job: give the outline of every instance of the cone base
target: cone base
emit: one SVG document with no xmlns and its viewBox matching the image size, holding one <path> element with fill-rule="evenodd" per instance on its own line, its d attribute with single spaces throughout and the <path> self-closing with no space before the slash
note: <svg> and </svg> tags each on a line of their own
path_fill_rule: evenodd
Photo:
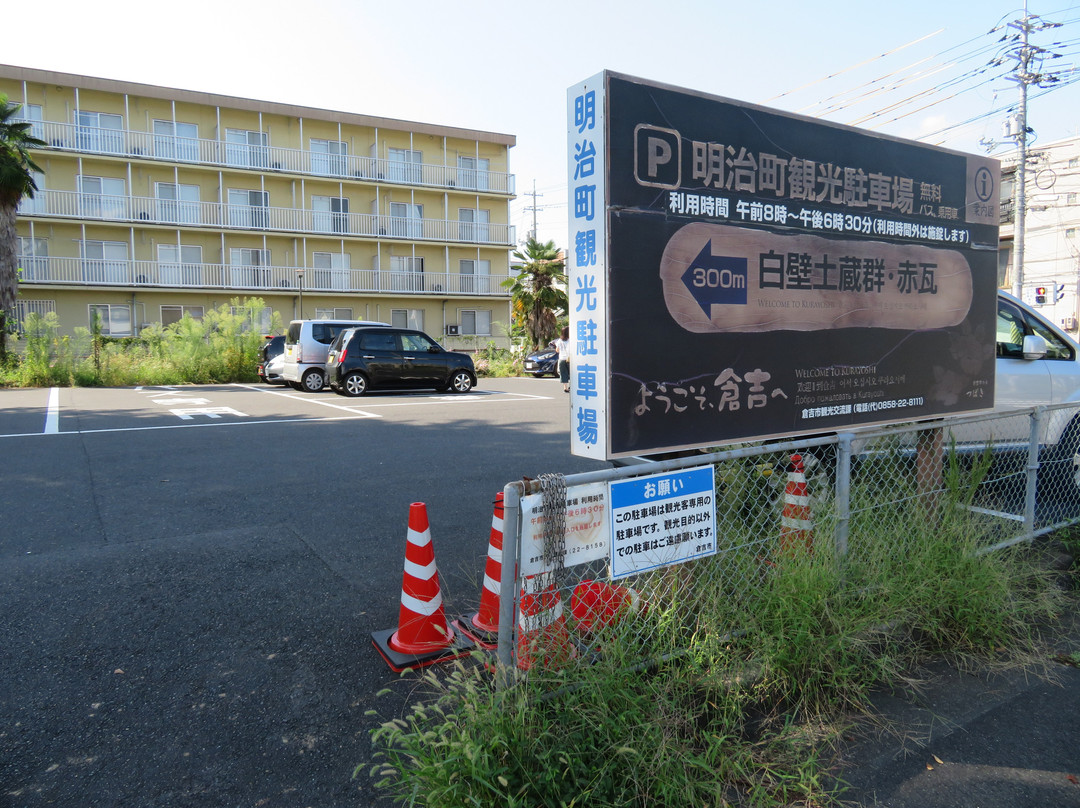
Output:
<svg viewBox="0 0 1080 808">
<path fill-rule="evenodd" d="M 392 636 L 398 631 L 397 627 L 371 633 L 372 643 L 388 665 L 393 671 L 399 673 L 408 669 L 425 667 L 434 663 L 468 655 L 477 645 L 471 638 L 457 633 L 450 644 L 443 648 L 435 649 L 430 652 L 415 654 L 402 653 L 393 649 L 389 644 Z"/>
<path fill-rule="evenodd" d="M 478 626 L 475 621 L 480 613 L 476 613 L 469 616 L 463 616 L 453 620 L 451 625 L 460 632 L 472 640 L 480 647 L 486 650 L 491 650 L 497 648 L 498 642 L 498 634 L 497 629 L 493 631 Z"/>
</svg>

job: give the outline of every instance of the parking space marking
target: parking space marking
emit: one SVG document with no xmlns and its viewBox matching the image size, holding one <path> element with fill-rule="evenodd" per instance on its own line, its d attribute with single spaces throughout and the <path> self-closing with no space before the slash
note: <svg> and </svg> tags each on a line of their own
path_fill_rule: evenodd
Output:
<svg viewBox="0 0 1080 808">
<path fill-rule="evenodd" d="M 59 432 L 59 388 L 53 387 L 50 391 L 47 407 L 46 419 L 44 429 L 44 434 L 55 434 Z"/>
<path fill-rule="evenodd" d="M 296 394 L 253 385 L 233 384 L 232 386 L 315 404 L 340 411 L 346 414 L 335 416 L 247 420 L 248 416 L 226 407 L 212 408 L 213 412 L 245 417 L 245 420 L 200 422 L 150 426 L 86 429 L 61 432 L 59 426 L 59 388 L 50 388 L 48 408 L 44 430 L 40 432 L 0 434 L 0 439 L 36 436 L 54 434 L 71 435 L 237 426 L 357 420 L 386 417 L 369 409 L 430 405 L 434 401 L 449 404 L 472 404 L 540 400 L 552 400 L 552 396 L 492 390 L 474 390 L 468 395 L 453 394 L 406 401 L 365 401 L 363 408 L 322 400 L 309 394 Z M 158 397 L 149 399 L 156 404 L 203 403 L 205 399 L 179 399 L 166 397 L 185 394 L 183 390 L 165 386 L 147 388 L 142 386 L 134 388 L 136 392 Z M 192 409 L 172 412 L 183 419 L 184 415 L 197 414 L 215 418 L 208 410 Z"/>
<path fill-rule="evenodd" d="M 329 402 L 309 394 L 286 393 L 257 386 L 236 383 L 231 385 L 264 393 L 322 405 L 355 413 L 365 413 L 372 417 L 384 416 L 365 412 L 372 409 L 429 405 L 434 401 L 450 404 L 483 403 L 497 403 L 510 401 L 551 400 L 551 396 L 533 394 L 515 393 L 493 390 L 473 390 L 468 394 L 452 394 L 432 397 L 427 395 L 421 399 L 406 401 L 388 401 L 382 402 L 366 398 L 362 409 Z"/>
</svg>

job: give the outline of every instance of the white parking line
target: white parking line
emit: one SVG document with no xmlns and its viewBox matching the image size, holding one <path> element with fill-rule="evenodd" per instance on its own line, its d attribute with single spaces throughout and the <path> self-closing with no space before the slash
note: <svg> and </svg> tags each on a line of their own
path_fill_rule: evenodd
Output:
<svg viewBox="0 0 1080 808">
<path fill-rule="evenodd" d="M 520 400 L 549 400 L 553 397 L 533 394 L 516 393 L 494 390 L 474 390 L 468 394 L 451 394 L 406 401 L 390 401 L 380 402 L 376 399 L 366 398 L 362 409 L 331 403 L 312 394 L 299 394 L 281 392 L 263 387 L 235 383 L 231 386 L 318 404 L 355 413 L 364 413 L 372 417 L 384 417 L 365 411 L 378 408 L 417 406 L 429 405 L 434 401 L 450 404 L 496 403 Z"/>
<path fill-rule="evenodd" d="M 44 429 L 44 434 L 55 434 L 59 432 L 59 389 L 53 386 L 50 391 L 47 407 L 46 419 Z"/>
</svg>

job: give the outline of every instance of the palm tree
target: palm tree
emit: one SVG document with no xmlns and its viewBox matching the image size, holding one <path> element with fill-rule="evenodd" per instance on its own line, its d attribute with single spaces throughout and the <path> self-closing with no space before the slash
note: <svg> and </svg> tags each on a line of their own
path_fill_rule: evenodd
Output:
<svg viewBox="0 0 1080 808">
<path fill-rule="evenodd" d="M 526 332 L 534 349 L 546 344 L 557 335 L 557 316 L 568 313 L 568 296 L 566 288 L 565 262 L 553 240 L 543 243 L 530 236 L 523 248 L 514 252 L 514 258 L 523 263 L 516 277 L 506 279 L 502 285 L 511 289 L 513 314 L 515 320 Z"/>
<path fill-rule="evenodd" d="M 32 197 L 37 188 L 33 172 L 41 170 L 30 156 L 28 149 L 47 145 L 30 133 L 31 123 L 16 118 L 21 105 L 8 102 L 7 97 L 0 94 L 0 360 L 6 359 L 6 338 L 14 319 L 14 309 L 18 283 L 16 251 L 17 242 L 15 222 L 18 206 L 23 197 Z"/>
</svg>

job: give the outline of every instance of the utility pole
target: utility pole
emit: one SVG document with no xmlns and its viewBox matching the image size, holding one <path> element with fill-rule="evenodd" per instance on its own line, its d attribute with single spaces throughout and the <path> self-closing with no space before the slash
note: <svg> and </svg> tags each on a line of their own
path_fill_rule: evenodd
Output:
<svg viewBox="0 0 1080 808">
<path fill-rule="evenodd" d="M 1014 188 L 1014 235 L 1012 285 L 1013 295 L 1019 299 L 1023 297 L 1026 209 L 1027 141 L 1029 130 L 1027 119 L 1028 87 L 1032 85 L 1051 84 L 1058 80 L 1057 76 L 1033 71 L 1033 63 L 1037 61 L 1040 68 L 1046 51 L 1029 43 L 1029 33 L 1057 27 L 1061 24 L 1046 22 L 1028 13 L 1027 0 L 1024 2 L 1024 18 L 1008 24 L 1021 32 L 1021 46 L 1008 55 L 1017 61 L 1016 71 L 1008 78 L 1017 83 L 1020 90 L 1020 101 L 1014 127 L 1010 126 L 1006 135 L 1015 138 L 1018 146 L 1018 160 Z"/>
<path fill-rule="evenodd" d="M 531 237 L 535 239 L 537 236 L 537 213 L 539 209 L 537 202 L 538 197 L 542 196 L 544 194 L 538 194 L 536 190 L 536 182 L 534 178 L 533 183 L 533 189 L 531 193 L 527 192 L 523 195 L 533 197 L 533 203 L 531 207 L 527 207 L 526 210 L 532 210 L 532 226 Z"/>
</svg>

